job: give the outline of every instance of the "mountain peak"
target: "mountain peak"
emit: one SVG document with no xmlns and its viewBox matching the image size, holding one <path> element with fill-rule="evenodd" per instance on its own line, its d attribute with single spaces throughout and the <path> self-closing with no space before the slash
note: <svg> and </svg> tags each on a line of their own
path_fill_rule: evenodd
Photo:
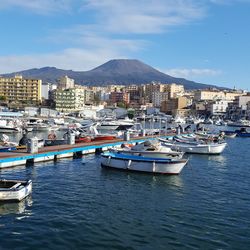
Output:
<svg viewBox="0 0 250 250">
<path fill-rule="evenodd" d="M 132 84 L 142 84 L 149 83 L 153 81 L 158 81 L 164 83 L 172 83 L 183 84 L 186 89 L 192 89 L 212 87 L 208 85 L 198 83 L 184 79 L 180 78 L 176 78 L 163 73 L 144 63 L 136 59 L 113 59 L 89 71 L 84 71 L 84 72 L 68 70 L 58 69 L 54 67 L 45 67 L 38 69 L 34 69 L 26 70 L 9 74 L 4 75 L 8 77 L 18 73 L 28 78 L 34 78 L 41 79 L 46 82 L 56 83 L 57 79 L 61 77 L 66 75 L 74 79 L 76 83 L 86 85 L 94 85 L 121 84 L 127 85 Z"/>
<path fill-rule="evenodd" d="M 117 74 L 121 74 L 121 75 L 125 74 L 130 75 L 133 73 L 142 73 L 156 71 L 156 70 L 151 67 L 152 66 L 147 65 L 140 61 L 136 59 L 113 59 L 101 65 L 94 69 L 90 71 L 93 72 L 101 72 L 105 73 L 110 72 Z"/>
</svg>

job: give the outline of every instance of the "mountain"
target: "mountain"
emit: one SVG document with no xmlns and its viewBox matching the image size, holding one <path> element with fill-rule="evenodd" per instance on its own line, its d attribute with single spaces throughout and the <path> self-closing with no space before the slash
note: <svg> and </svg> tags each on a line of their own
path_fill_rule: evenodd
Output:
<svg viewBox="0 0 250 250">
<path fill-rule="evenodd" d="M 7 74 L 2 75 L 6 77 L 11 77 L 16 74 L 20 74 L 28 78 L 34 78 L 41 79 L 45 82 L 49 82 L 56 83 L 56 80 L 62 76 L 68 75 L 67 76 L 74 79 L 76 83 L 84 85 L 100 85 L 98 86 L 109 84 L 122 84 L 126 85 L 133 84 L 140 84 L 149 83 L 152 81 L 158 81 L 164 83 L 172 83 L 183 84 L 186 89 L 202 89 L 216 86 L 203 84 L 192 81 L 187 80 L 183 78 L 176 78 L 169 75 L 165 74 L 142 62 L 138 60 L 128 59 L 114 59 L 116 60 L 111 60 L 89 71 L 77 71 L 58 69 L 54 67 L 44 67 L 39 69 L 35 68 L 18 72 Z"/>
</svg>

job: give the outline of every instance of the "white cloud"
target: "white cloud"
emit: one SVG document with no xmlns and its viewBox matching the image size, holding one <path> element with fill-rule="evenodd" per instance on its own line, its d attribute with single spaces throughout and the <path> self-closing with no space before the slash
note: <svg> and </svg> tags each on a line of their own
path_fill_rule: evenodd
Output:
<svg viewBox="0 0 250 250">
<path fill-rule="evenodd" d="M 20 8 L 24 9 L 40 14 L 46 14 L 55 12 L 68 11 L 72 9 L 72 0 L 1 0 L 0 3 L 0 11 L 1 9 Z"/>
<path fill-rule="evenodd" d="M 189 69 L 179 68 L 176 68 L 172 69 L 164 70 L 163 72 L 170 75 L 175 77 L 186 78 L 204 77 L 207 76 L 216 76 L 221 74 L 222 72 L 221 70 L 209 69 Z"/>
<path fill-rule="evenodd" d="M 196 3 L 198 1 L 188 0 L 156 0 L 152 1 L 144 0 L 137 0 L 139 1 L 129 0 L 125 1 L 121 0 L 108 0 L 104 1 L 98 0 L 86 0 L 82 8 L 83 11 L 87 9 L 94 10 L 97 14 L 97 23 L 105 30 L 112 33 L 134 33 L 138 34 L 159 33 L 166 31 L 169 27 L 179 25 L 185 24 L 204 17 L 205 13 L 204 5 Z"/>
<path fill-rule="evenodd" d="M 47 54 L 42 54 L 23 55 L 17 56 L 13 55 L 7 56 L 0 56 L 1 74 L 8 72 L 14 72 L 32 68 L 38 68 L 46 66 L 54 66 L 58 68 L 65 69 L 70 69 L 82 71 L 91 69 L 111 59 L 116 58 L 125 58 L 125 57 L 113 50 L 101 49 L 95 50 L 79 49 L 71 48 L 60 52 Z"/>
</svg>

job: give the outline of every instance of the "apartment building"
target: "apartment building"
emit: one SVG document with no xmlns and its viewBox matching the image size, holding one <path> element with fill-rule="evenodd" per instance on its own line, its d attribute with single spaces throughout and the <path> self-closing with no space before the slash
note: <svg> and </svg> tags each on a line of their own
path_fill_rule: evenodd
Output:
<svg viewBox="0 0 250 250">
<path fill-rule="evenodd" d="M 56 110 L 64 112 L 70 112 L 77 111 L 81 110 L 84 106 L 85 102 L 85 89 L 83 88 L 71 88 L 67 89 L 57 89 L 55 92 L 55 100 L 54 98 Z"/>
<path fill-rule="evenodd" d="M 169 96 L 168 92 L 163 92 L 155 91 L 157 92 L 153 92 L 152 95 L 152 102 L 154 107 L 160 107 L 162 102 L 168 100 L 168 94 Z"/>
<path fill-rule="evenodd" d="M 110 95 L 110 99 L 112 103 L 118 103 L 120 102 L 128 104 L 130 101 L 130 94 L 126 92 L 111 92 Z"/>
<path fill-rule="evenodd" d="M 188 103 L 188 99 L 185 97 L 179 97 L 177 98 L 172 98 L 162 102 L 161 108 L 161 112 L 163 112 L 169 114 L 175 114 L 176 112 L 176 110 L 178 110 L 186 108 Z"/>
<path fill-rule="evenodd" d="M 58 88 L 64 89 L 73 88 L 75 87 L 74 79 L 72 79 L 67 76 L 64 76 L 58 79 Z"/>
<path fill-rule="evenodd" d="M 42 99 L 42 80 L 36 79 L 28 79 L 24 78 L 20 75 L 16 75 L 16 76 L 12 78 L 0 77 L 0 96 L 4 97 L 6 102 L 7 102 L 12 105 L 16 105 L 20 106 L 20 105 L 24 106 L 28 104 L 31 105 L 37 105 L 41 103 Z"/>
<path fill-rule="evenodd" d="M 225 100 L 230 101 L 234 100 L 237 96 L 239 96 L 243 95 L 243 93 L 233 92 L 222 91 L 216 90 L 199 90 L 195 92 L 194 96 L 194 100 L 196 101 L 200 101 L 217 100 Z"/>
<path fill-rule="evenodd" d="M 171 83 L 173 84 L 169 84 L 165 85 L 164 91 L 167 92 L 168 92 L 169 98 L 175 98 L 179 96 L 183 95 L 184 91 L 184 86 L 179 84 Z"/>
</svg>

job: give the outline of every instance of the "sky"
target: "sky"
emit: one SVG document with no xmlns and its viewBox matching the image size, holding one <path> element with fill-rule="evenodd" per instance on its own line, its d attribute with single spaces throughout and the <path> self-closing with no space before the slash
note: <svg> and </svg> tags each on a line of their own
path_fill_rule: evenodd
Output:
<svg viewBox="0 0 250 250">
<path fill-rule="evenodd" d="M 208 84 L 233 88 L 250 90 L 250 0 L 0 0 L 0 74 L 35 68 L 49 66 L 80 71 L 90 70 L 112 59 L 137 59 L 169 75 Z"/>
</svg>

